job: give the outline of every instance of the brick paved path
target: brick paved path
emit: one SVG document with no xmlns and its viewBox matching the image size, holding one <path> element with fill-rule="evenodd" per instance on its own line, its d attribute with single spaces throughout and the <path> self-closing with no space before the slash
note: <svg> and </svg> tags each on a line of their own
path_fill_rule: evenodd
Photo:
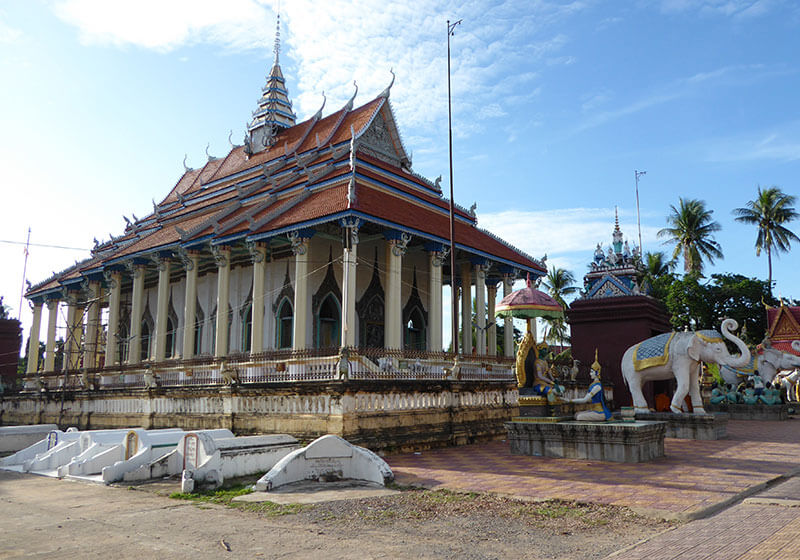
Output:
<svg viewBox="0 0 800 560">
<path fill-rule="evenodd" d="M 610 557 L 628 560 L 734 560 L 800 560 L 800 507 L 791 507 L 750 503 L 746 501 L 710 518 L 694 521 L 657 536 L 638 546 L 615 553 Z M 800 501 L 800 493 L 795 497 Z"/>
<path fill-rule="evenodd" d="M 687 519 L 702 517 L 740 498 L 745 493 L 800 467 L 800 420 L 780 422 L 729 421 L 727 439 L 713 441 L 680 440 L 668 438 L 665 443 L 666 457 L 647 463 L 625 464 L 511 455 L 507 442 L 500 441 L 386 457 L 394 472 L 398 483 L 472 491 L 492 492 L 532 499 L 556 498 L 628 506 L 634 509 Z"/>
</svg>

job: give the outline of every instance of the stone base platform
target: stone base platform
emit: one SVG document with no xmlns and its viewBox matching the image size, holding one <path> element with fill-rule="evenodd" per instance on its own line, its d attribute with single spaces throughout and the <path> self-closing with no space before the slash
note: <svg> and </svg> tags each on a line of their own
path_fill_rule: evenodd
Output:
<svg viewBox="0 0 800 560">
<path fill-rule="evenodd" d="M 740 420 L 753 420 L 780 421 L 789 419 L 789 409 L 792 408 L 789 404 L 775 405 L 769 405 L 759 404 L 751 405 L 740 403 L 734 404 L 726 403 L 719 405 L 709 404 L 705 407 L 707 411 L 712 412 L 718 411 L 727 413 L 731 419 Z"/>
<path fill-rule="evenodd" d="M 727 427 L 729 415 L 722 412 L 718 412 L 702 414 L 686 413 L 677 414 L 669 412 L 657 412 L 641 413 L 637 412 L 635 416 L 637 420 L 648 421 L 661 421 L 666 422 L 666 437 L 681 439 L 708 440 L 715 440 L 727 437 Z"/>
<path fill-rule="evenodd" d="M 538 419 L 527 417 L 519 417 L 505 424 L 512 454 L 634 463 L 649 461 L 664 456 L 664 441 L 667 423 L 642 421 L 630 422 L 587 422 L 567 421 L 553 422 L 551 418 Z"/>
</svg>

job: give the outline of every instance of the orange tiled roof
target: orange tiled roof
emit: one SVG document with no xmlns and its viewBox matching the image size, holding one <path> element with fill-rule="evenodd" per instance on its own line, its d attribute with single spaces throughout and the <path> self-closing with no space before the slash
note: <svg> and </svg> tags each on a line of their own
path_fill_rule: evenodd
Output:
<svg viewBox="0 0 800 560">
<path fill-rule="evenodd" d="M 223 157 L 208 161 L 202 168 L 186 171 L 152 214 L 138 220 L 120 236 L 98 246 L 92 259 L 75 265 L 30 290 L 29 295 L 37 295 L 58 289 L 61 282 L 80 277 L 83 271 L 100 269 L 105 264 L 181 243 L 187 244 L 211 235 L 213 239 L 264 234 L 351 211 L 443 240 L 449 238 L 448 202 L 441 197 L 440 189 L 422 177 L 359 151 L 356 162 L 356 201 L 351 205 L 348 201 L 348 185 L 352 174 L 349 145 L 353 134 L 360 137 L 380 111 L 390 128 L 390 137 L 401 162 L 406 158 L 387 98 L 382 95 L 357 108 L 346 107 L 324 118 L 318 115 L 278 133 L 273 144 L 263 151 L 248 156 L 243 146 L 234 147 Z M 474 226 L 474 217 L 457 206 L 456 241 L 459 245 L 529 269 L 545 272 L 539 263 Z"/>
</svg>

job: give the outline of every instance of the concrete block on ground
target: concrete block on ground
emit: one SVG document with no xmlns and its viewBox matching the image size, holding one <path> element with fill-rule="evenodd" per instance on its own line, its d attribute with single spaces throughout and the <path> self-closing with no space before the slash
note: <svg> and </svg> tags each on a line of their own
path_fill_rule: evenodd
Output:
<svg viewBox="0 0 800 560">
<path fill-rule="evenodd" d="M 269 491 L 288 484 L 306 480 L 329 481 L 346 480 L 350 479 L 377 483 L 382 485 L 394 479 L 392 471 L 386 462 L 370 450 L 352 444 L 337 436 L 328 434 L 317 439 L 306 447 L 294 451 L 284 457 L 266 474 L 255 485 L 255 491 Z"/>
<path fill-rule="evenodd" d="M 789 409 L 792 407 L 788 404 L 774 405 L 767 405 L 760 403 L 751 405 L 740 403 L 725 403 L 718 405 L 709 404 L 705 407 L 708 412 L 724 412 L 728 414 L 730 419 L 743 420 L 783 421 L 789 419 Z"/>
<path fill-rule="evenodd" d="M 678 414 L 670 412 L 655 412 L 643 413 L 637 412 L 635 416 L 637 420 L 648 421 L 661 421 L 666 422 L 666 437 L 681 439 L 708 440 L 714 440 L 726 438 L 729 415 L 721 412 L 708 412 L 704 414 L 684 413 Z"/>
<path fill-rule="evenodd" d="M 39 425 L 0 426 L 0 454 L 14 453 L 32 445 L 46 438 L 51 431 L 58 430 L 58 426 L 54 424 L 41 424 Z"/>
<path fill-rule="evenodd" d="M 540 422 L 517 418 L 513 421 L 505 423 L 512 454 L 564 458 L 570 458 L 632 463 L 645 462 L 664 456 L 664 440 L 666 429 L 666 422 L 579 422 L 575 421 L 559 422 Z"/>
</svg>

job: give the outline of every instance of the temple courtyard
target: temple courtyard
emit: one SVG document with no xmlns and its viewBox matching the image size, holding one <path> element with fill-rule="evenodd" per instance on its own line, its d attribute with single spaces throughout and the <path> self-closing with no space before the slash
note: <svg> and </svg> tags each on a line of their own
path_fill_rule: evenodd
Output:
<svg viewBox="0 0 800 560">
<path fill-rule="evenodd" d="M 666 458 L 635 465 L 511 455 L 505 441 L 386 456 L 396 475 L 398 492 L 387 495 L 340 491 L 351 499 L 302 506 L 251 504 L 234 508 L 215 503 L 170 499 L 168 494 L 180 490 L 177 480 L 131 487 L 94 485 L 0 471 L 0 558 L 108 558 L 147 558 L 155 555 L 182 558 L 558 558 L 730 558 L 800 558 L 800 434 L 793 420 L 781 422 L 730 421 L 727 439 L 712 441 L 666 439 Z M 293 502 L 285 493 L 281 502 Z"/>
</svg>

